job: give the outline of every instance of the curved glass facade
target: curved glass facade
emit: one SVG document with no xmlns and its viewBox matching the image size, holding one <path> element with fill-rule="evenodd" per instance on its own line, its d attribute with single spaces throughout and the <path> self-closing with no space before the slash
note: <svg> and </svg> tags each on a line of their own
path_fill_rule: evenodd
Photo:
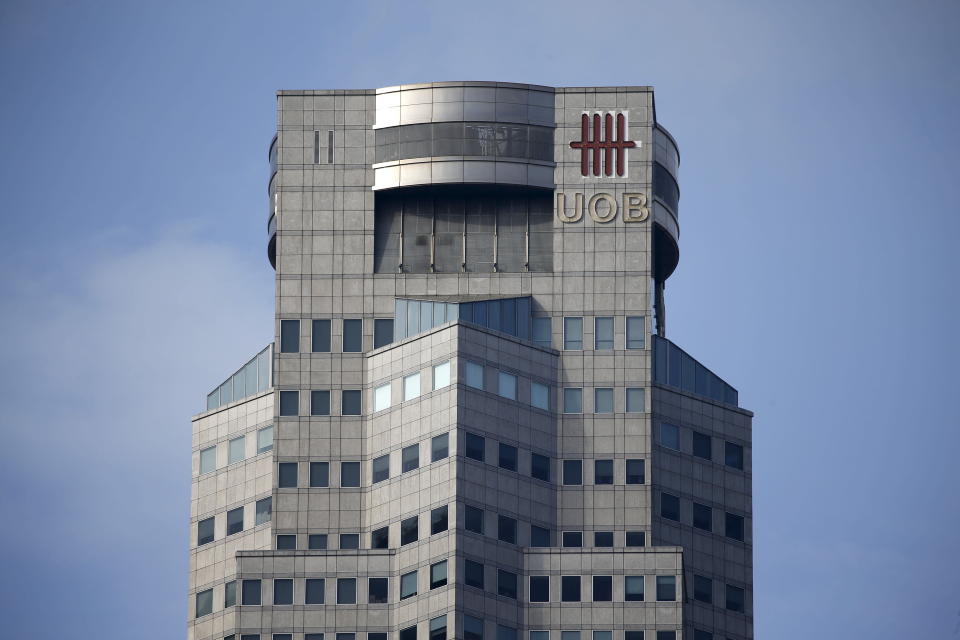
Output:
<svg viewBox="0 0 960 640">
<path fill-rule="evenodd" d="M 492 123 L 488 122 L 442 122 L 427 124 L 417 124 L 376 129 L 376 163 L 415 158 L 453 156 L 466 156 L 520 158 L 553 162 L 553 128 L 533 125 Z"/>
<path fill-rule="evenodd" d="M 678 184 L 666 168 L 654 161 L 653 166 L 653 189 L 654 195 L 662 200 L 671 210 L 675 215 L 679 216 L 679 198 L 680 196 Z"/>
</svg>

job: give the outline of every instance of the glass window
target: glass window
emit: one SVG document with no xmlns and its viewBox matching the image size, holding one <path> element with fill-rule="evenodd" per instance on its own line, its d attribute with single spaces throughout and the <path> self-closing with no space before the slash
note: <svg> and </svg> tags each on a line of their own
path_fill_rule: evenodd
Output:
<svg viewBox="0 0 960 640">
<path fill-rule="evenodd" d="M 565 602 L 577 602 L 581 601 L 581 576 L 561 576 L 561 600 Z"/>
<path fill-rule="evenodd" d="M 418 626 L 414 625 L 403 629 L 399 632 L 399 640 L 417 640 L 417 627 Z"/>
<path fill-rule="evenodd" d="M 329 462 L 310 462 L 310 487 L 329 487 Z"/>
<path fill-rule="evenodd" d="M 645 461 L 642 459 L 628 459 L 626 462 L 626 484 L 644 484 L 645 480 Z"/>
<path fill-rule="evenodd" d="M 308 537 L 308 549 L 322 550 L 328 548 L 328 538 L 327 534 L 310 534 Z"/>
<path fill-rule="evenodd" d="M 403 400 L 408 401 L 419 397 L 421 390 L 420 372 L 403 377 Z"/>
<path fill-rule="evenodd" d="M 443 388 L 449 385 L 451 381 L 450 378 L 450 361 L 433 366 L 433 389 L 435 390 Z"/>
<path fill-rule="evenodd" d="M 464 615 L 463 619 L 464 633 L 465 640 L 483 640 L 484 636 L 484 624 L 481 619 L 468 615 Z"/>
<path fill-rule="evenodd" d="M 563 485 L 582 485 L 582 460 L 563 460 Z"/>
<path fill-rule="evenodd" d="M 294 488 L 298 486 L 298 463 L 294 462 L 282 462 L 278 464 L 278 488 Z"/>
<path fill-rule="evenodd" d="M 417 570 L 401 575 L 400 584 L 400 599 L 402 600 L 413 596 L 417 594 L 418 585 L 417 584 Z"/>
<path fill-rule="evenodd" d="M 293 579 L 273 579 L 274 592 L 273 603 L 275 605 L 293 605 Z"/>
<path fill-rule="evenodd" d="M 645 547 L 645 531 L 627 531 L 625 538 L 625 546 L 630 547 Z"/>
<path fill-rule="evenodd" d="M 644 601 L 644 576 L 625 576 L 624 589 L 625 601 Z"/>
<path fill-rule="evenodd" d="M 679 428 L 675 425 L 667 423 L 661 423 L 660 427 L 660 444 L 664 447 L 678 451 L 680 450 L 679 435 Z"/>
<path fill-rule="evenodd" d="M 694 633 L 693 640 L 713 640 L 713 634 L 709 631 L 698 629 L 694 629 Z"/>
<path fill-rule="evenodd" d="M 343 352 L 362 352 L 362 319 L 343 319 Z"/>
<path fill-rule="evenodd" d="M 373 604 L 380 604 L 388 602 L 388 578 L 368 578 L 368 603 Z"/>
<path fill-rule="evenodd" d="M 743 447 L 737 444 L 729 442 L 725 442 L 725 464 L 733 468 L 741 470 L 743 469 Z"/>
<path fill-rule="evenodd" d="M 464 581 L 467 586 L 475 587 L 480 589 L 484 589 L 484 568 L 483 564 L 469 560 L 464 560 Z"/>
<path fill-rule="evenodd" d="M 446 560 L 430 565 L 430 589 L 438 588 L 447 585 L 447 562 Z"/>
<path fill-rule="evenodd" d="M 593 601 L 598 602 L 607 602 L 612 601 L 612 576 L 593 576 Z M 594 635 L 596 636 L 596 631 Z"/>
<path fill-rule="evenodd" d="M 435 462 L 449 456 L 448 434 L 443 434 L 438 436 L 433 437 L 431 441 L 431 462 Z"/>
<path fill-rule="evenodd" d="M 197 593 L 196 592 L 195 615 L 196 618 L 212 613 L 213 599 L 213 589 L 208 589 Z"/>
<path fill-rule="evenodd" d="M 744 541 L 744 517 L 730 513 L 725 513 L 725 536 L 735 540 Z"/>
<path fill-rule="evenodd" d="M 466 361 L 465 364 L 465 380 L 467 385 L 476 389 L 483 390 L 484 388 L 484 370 L 483 366 L 477 363 Z"/>
<path fill-rule="evenodd" d="M 257 455 L 272 450 L 273 446 L 273 426 L 271 425 L 259 430 L 257 434 Z"/>
<path fill-rule="evenodd" d="M 272 515 L 272 497 L 268 497 L 257 501 L 255 507 L 255 526 L 271 521 Z"/>
<path fill-rule="evenodd" d="M 342 390 L 341 414 L 345 416 L 350 415 L 361 415 L 361 398 L 362 394 L 360 390 Z"/>
<path fill-rule="evenodd" d="M 533 317 L 533 341 L 540 346 L 552 347 L 552 319 L 549 317 Z"/>
<path fill-rule="evenodd" d="M 325 604 L 325 579 L 321 578 L 305 579 L 305 604 Z"/>
<path fill-rule="evenodd" d="M 498 395 L 507 399 L 516 400 L 517 396 L 517 377 L 511 374 L 501 371 L 498 374 Z"/>
<path fill-rule="evenodd" d="M 330 415 L 330 390 L 311 390 L 311 416 L 326 416 Z"/>
<path fill-rule="evenodd" d="M 340 487 L 360 487 L 361 478 L 360 473 L 360 462 L 341 462 L 341 478 Z"/>
<path fill-rule="evenodd" d="M 529 593 L 529 602 L 549 602 L 549 576 L 530 576 Z"/>
<path fill-rule="evenodd" d="M 281 390 L 279 393 L 279 416 L 295 416 L 299 415 L 299 392 L 295 390 Z"/>
<path fill-rule="evenodd" d="M 550 530 L 545 528 L 534 525 L 531 525 L 530 530 L 530 547 L 542 548 L 551 546 L 550 534 Z"/>
<path fill-rule="evenodd" d="M 656 640 L 676 640 L 676 631 L 661 631 L 656 631 Z"/>
<path fill-rule="evenodd" d="M 732 611 L 744 613 L 744 589 L 727 584 L 726 587 L 726 609 Z"/>
<path fill-rule="evenodd" d="M 371 534 L 371 549 L 385 549 L 389 548 L 389 527 L 385 526 L 372 531 Z"/>
<path fill-rule="evenodd" d="M 566 317 L 563 319 L 564 333 L 564 350 L 582 350 L 583 346 L 583 329 L 581 317 Z"/>
<path fill-rule="evenodd" d="M 329 319 L 312 320 L 312 352 L 317 353 L 326 352 L 330 352 L 331 348 L 331 323 Z"/>
<path fill-rule="evenodd" d="M 612 640 L 612 631 L 593 631 L 593 640 Z"/>
<path fill-rule="evenodd" d="M 244 525 L 244 508 L 242 506 L 227 512 L 227 536 L 243 531 Z"/>
<path fill-rule="evenodd" d="M 197 529 L 197 545 L 200 546 L 214 541 L 214 533 L 215 517 L 209 517 L 198 522 Z"/>
<path fill-rule="evenodd" d="M 383 318 L 374 319 L 374 350 L 392 343 L 394 335 L 393 320 L 392 318 L 383 319 Z"/>
<path fill-rule="evenodd" d="M 242 461 L 245 459 L 246 441 L 245 436 L 240 436 L 240 437 L 230 440 L 229 444 L 228 459 L 228 464 L 232 464 L 236 462 Z"/>
<path fill-rule="evenodd" d="M 467 531 L 469 531 L 480 534 L 484 534 L 484 525 L 483 527 L 484 514 L 483 510 L 468 505 L 464 505 L 464 526 Z"/>
<path fill-rule="evenodd" d="M 500 515 L 498 518 L 498 540 L 514 544 L 516 544 L 517 536 L 517 520 L 510 517 Z"/>
<path fill-rule="evenodd" d="M 550 458 L 536 453 L 531 453 L 531 476 L 534 478 L 549 482 L 550 480 Z"/>
<path fill-rule="evenodd" d="M 693 586 L 693 594 L 694 600 L 712 604 L 712 594 L 713 588 L 711 579 L 707 577 L 699 575 L 694 575 Z"/>
<path fill-rule="evenodd" d="M 337 578 L 337 604 L 356 604 L 356 578 Z"/>
<path fill-rule="evenodd" d="M 512 471 L 517 471 L 517 462 L 518 452 L 517 448 L 503 443 L 499 443 L 498 467 Z"/>
<path fill-rule="evenodd" d="M 676 576 L 656 576 L 656 585 L 657 601 L 676 601 Z"/>
<path fill-rule="evenodd" d="M 563 388 L 563 412 L 569 414 L 577 414 L 582 413 L 582 388 Z"/>
<path fill-rule="evenodd" d="M 324 640 L 324 633 L 308 633 L 304 635 L 304 640 Z"/>
<path fill-rule="evenodd" d="M 498 624 L 497 629 L 496 640 L 517 640 L 517 629 Z"/>
<path fill-rule="evenodd" d="M 431 510 L 431 535 L 446 531 L 448 528 L 448 507 L 445 505 Z"/>
<path fill-rule="evenodd" d="M 599 414 L 606 413 L 613 413 L 614 409 L 613 394 L 613 388 L 596 388 L 595 393 L 594 412 Z"/>
<path fill-rule="evenodd" d="M 613 531 L 596 531 L 594 534 L 594 547 L 607 548 L 613 547 Z"/>
<path fill-rule="evenodd" d="M 562 534 L 562 546 L 565 547 L 578 548 L 583 546 L 583 536 L 582 532 L 576 531 L 564 531 Z"/>
<path fill-rule="evenodd" d="M 201 450 L 199 455 L 200 463 L 199 471 L 200 475 L 212 472 L 216 470 L 216 446 Z"/>
<path fill-rule="evenodd" d="M 709 506 L 693 502 L 693 527 L 707 531 L 712 531 L 712 510 Z"/>
<path fill-rule="evenodd" d="M 415 542 L 418 540 L 418 516 L 412 516 L 401 521 L 401 546 Z"/>
<path fill-rule="evenodd" d="M 694 456 L 708 460 L 712 460 L 712 455 L 711 436 L 694 431 L 692 433 L 692 451 Z"/>
<path fill-rule="evenodd" d="M 444 615 L 430 620 L 429 627 L 429 640 L 447 640 L 447 632 L 446 615 Z"/>
<path fill-rule="evenodd" d="M 595 460 L 595 465 L 594 484 L 601 485 L 612 485 L 614 482 L 614 477 L 613 460 Z"/>
<path fill-rule="evenodd" d="M 645 411 L 645 394 L 643 388 L 626 388 L 626 412 L 631 413 L 640 413 Z"/>
<path fill-rule="evenodd" d="M 376 458 L 375 457 L 372 463 L 372 483 L 375 484 L 387 480 L 389 477 L 389 455 L 384 455 Z"/>
<path fill-rule="evenodd" d="M 483 462 L 484 460 L 485 439 L 483 437 L 470 433 L 465 432 L 465 457 Z"/>
<path fill-rule="evenodd" d="M 296 543 L 298 537 L 294 534 L 281 534 L 276 536 L 276 548 L 279 550 L 295 550 L 297 547 Z"/>
<path fill-rule="evenodd" d="M 419 443 L 402 448 L 402 472 L 406 472 L 414 470 L 419 467 Z"/>
<path fill-rule="evenodd" d="M 246 606 L 253 605 L 261 605 L 261 581 L 258 579 L 254 580 L 243 580 L 241 590 L 241 603 Z"/>
<path fill-rule="evenodd" d="M 517 599 L 517 574 L 500 569 L 497 569 L 497 591 L 498 595 L 514 599 Z"/>
<path fill-rule="evenodd" d="M 550 640 L 550 632 L 543 630 L 538 630 L 534 631 L 529 631 L 529 640 Z"/>
<path fill-rule="evenodd" d="M 224 583 L 224 608 L 232 607 L 236 605 L 237 599 L 237 584 L 235 580 Z"/>
<path fill-rule="evenodd" d="M 531 382 L 531 405 L 540 409 L 550 411 L 550 387 L 537 382 Z"/>
<path fill-rule="evenodd" d="M 665 493 L 661 493 L 661 506 L 660 513 L 661 517 L 679 522 L 679 497 Z"/>
<path fill-rule="evenodd" d="M 645 318 L 642 316 L 628 316 L 626 319 L 626 349 L 640 349 L 644 348 L 645 330 Z"/>
<path fill-rule="evenodd" d="M 281 320 L 280 335 L 280 349 L 281 353 L 299 353 L 300 320 Z"/>
<path fill-rule="evenodd" d="M 391 386 L 389 382 L 374 389 L 374 411 L 381 411 L 387 409 L 391 406 Z"/>
<path fill-rule="evenodd" d="M 339 549 L 359 549 L 359 534 L 355 533 L 345 533 L 339 535 Z"/>
<path fill-rule="evenodd" d="M 614 326 L 612 317 L 595 317 L 595 350 L 612 350 L 614 347 Z"/>
</svg>

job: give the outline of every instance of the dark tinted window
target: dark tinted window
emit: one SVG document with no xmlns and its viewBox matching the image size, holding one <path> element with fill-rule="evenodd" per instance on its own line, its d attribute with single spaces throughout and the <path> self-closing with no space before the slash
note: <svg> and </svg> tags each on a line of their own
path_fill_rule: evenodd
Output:
<svg viewBox="0 0 960 640">
<path fill-rule="evenodd" d="M 310 462 L 310 487 L 329 487 L 329 462 Z"/>
<path fill-rule="evenodd" d="M 483 517 L 483 510 L 465 504 L 464 511 L 465 530 L 480 534 L 484 534 Z"/>
<path fill-rule="evenodd" d="M 711 579 L 700 575 L 694 575 L 693 587 L 694 589 L 694 599 L 708 604 L 712 603 L 712 593 L 713 587 Z"/>
<path fill-rule="evenodd" d="M 725 533 L 726 537 L 741 541 L 744 541 L 744 517 L 733 514 L 727 512 L 725 515 Z"/>
<path fill-rule="evenodd" d="M 360 462 L 341 462 L 341 487 L 359 487 L 361 479 L 360 472 Z"/>
<path fill-rule="evenodd" d="M 236 580 L 225 583 L 224 588 L 224 608 L 235 606 L 237 597 L 237 583 Z"/>
<path fill-rule="evenodd" d="M 498 539 L 502 541 L 515 544 L 517 537 L 517 520 L 506 516 L 498 516 Z"/>
<path fill-rule="evenodd" d="M 465 640 L 483 640 L 484 634 L 484 624 L 482 620 L 468 615 L 464 615 L 464 636 Z"/>
<path fill-rule="evenodd" d="M 362 394 L 360 390 L 342 390 L 342 399 L 341 414 L 346 416 L 349 415 L 361 415 L 361 396 Z"/>
<path fill-rule="evenodd" d="M 343 352 L 362 352 L 362 319 L 343 319 Z"/>
<path fill-rule="evenodd" d="M 296 542 L 297 536 L 294 534 L 281 534 L 276 536 L 276 545 L 278 550 L 291 550 L 296 549 Z"/>
<path fill-rule="evenodd" d="M 517 575 L 513 573 L 500 569 L 497 570 L 497 593 L 502 596 L 514 599 L 517 599 Z"/>
<path fill-rule="evenodd" d="M 595 349 L 600 350 L 610 350 L 614 348 L 613 338 L 614 334 L 613 321 L 613 317 L 595 317 Z"/>
<path fill-rule="evenodd" d="M 702 458 L 709 460 L 712 459 L 711 442 L 710 436 L 694 431 L 692 435 L 693 437 L 693 455 Z"/>
<path fill-rule="evenodd" d="M 199 618 L 200 617 L 212 613 L 213 599 L 213 589 L 208 589 L 203 591 L 196 593 L 195 610 L 195 617 Z"/>
<path fill-rule="evenodd" d="M 388 601 L 388 578 L 368 578 L 368 602 L 372 604 L 385 603 Z"/>
<path fill-rule="evenodd" d="M 400 579 L 400 599 L 402 600 L 416 595 L 418 591 L 418 575 L 416 570 L 402 575 Z"/>
<path fill-rule="evenodd" d="M 418 516 L 412 516 L 401 521 L 401 546 L 417 541 L 418 537 Z"/>
<path fill-rule="evenodd" d="M 337 604 L 356 604 L 356 578 L 337 578 Z"/>
<path fill-rule="evenodd" d="M 469 433 L 465 433 L 465 457 L 480 461 L 484 461 L 484 455 L 485 441 L 483 437 Z"/>
<path fill-rule="evenodd" d="M 308 538 L 308 549 L 327 549 L 328 542 L 327 541 L 327 534 L 310 534 Z"/>
<path fill-rule="evenodd" d="M 551 547 L 550 530 L 535 525 L 531 525 L 530 532 L 530 547 Z"/>
<path fill-rule="evenodd" d="M 261 605 L 261 580 L 242 580 L 241 597 L 241 605 Z"/>
<path fill-rule="evenodd" d="M 564 335 L 564 350 L 583 350 L 583 321 L 582 317 L 566 317 L 563 319 Z"/>
<path fill-rule="evenodd" d="M 594 408 L 594 412 L 598 414 L 613 413 L 614 409 L 613 392 L 613 388 L 596 388 L 595 391 Z"/>
<path fill-rule="evenodd" d="M 625 631 L 624 636 L 624 640 L 644 640 L 644 631 Z"/>
<path fill-rule="evenodd" d="M 316 416 L 325 416 L 330 415 L 330 390 L 311 390 L 311 415 Z"/>
<path fill-rule="evenodd" d="M 313 320 L 312 325 L 312 352 L 316 353 L 323 352 L 330 352 L 331 348 L 331 326 L 329 318 L 320 320 Z"/>
<path fill-rule="evenodd" d="M 744 589 L 727 584 L 726 587 L 726 609 L 737 612 L 744 612 Z"/>
<path fill-rule="evenodd" d="M 607 531 L 598 531 L 594 533 L 594 547 L 613 547 L 613 532 Z"/>
<path fill-rule="evenodd" d="M 625 601 L 644 601 L 644 576 L 625 576 L 624 583 L 624 595 Z"/>
<path fill-rule="evenodd" d="M 293 605 L 293 579 L 273 579 L 274 589 L 273 605 Z"/>
<path fill-rule="evenodd" d="M 372 531 L 371 536 L 371 549 L 384 549 L 389 548 L 389 527 L 382 527 Z"/>
<path fill-rule="evenodd" d="M 582 413 L 582 388 L 563 388 L 563 413 L 576 414 Z"/>
<path fill-rule="evenodd" d="M 446 505 L 441 507 L 436 508 L 431 511 L 431 534 L 439 533 L 448 529 L 448 508 Z"/>
<path fill-rule="evenodd" d="M 676 521 L 679 521 L 679 498 L 670 494 L 662 493 L 661 496 L 661 506 L 660 515 L 664 518 Z"/>
<path fill-rule="evenodd" d="M 416 625 L 401 630 L 399 633 L 399 640 L 417 640 L 417 629 Z"/>
<path fill-rule="evenodd" d="M 279 392 L 279 415 L 284 416 L 295 416 L 299 414 L 299 392 L 294 390 L 285 390 Z"/>
<path fill-rule="evenodd" d="M 280 349 L 281 353 L 295 353 L 299 352 L 299 336 L 300 324 L 299 320 L 281 320 L 281 333 L 280 337 L 281 347 Z"/>
<path fill-rule="evenodd" d="M 561 600 L 565 602 L 579 602 L 581 599 L 581 576 L 561 576 Z"/>
<path fill-rule="evenodd" d="M 563 485 L 582 485 L 582 460 L 563 460 Z"/>
<path fill-rule="evenodd" d="M 325 598 L 325 580 L 321 578 L 322 579 L 306 579 L 305 584 L 305 604 L 324 604 Z"/>
<path fill-rule="evenodd" d="M 414 444 L 402 449 L 402 472 L 406 472 L 417 469 L 419 466 L 419 444 Z"/>
<path fill-rule="evenodd" d="M 676 640 L 676 631 L 656 631 L 656 640 Z"/>
<path fill-rule="evenodd" d="M 375 319 L 374 324 L 374 349 L 390 344 L 393 340 L 393 319 Z"/>
<path fill-rule="evenodd" d="M 517 448 L 503 443 L 499 443 L 499 449 L 498 466 L 511 471 L 517 471 Z"/>
<path fill-rule="evenodd" d="M 626 547 L 645 547 L 645 531 L 626 531 L 625 541 Z"/>
<path fill-rule="evenodd" d="M 602 602 L 612 601 L 612 576 L 593 576 L 593 601 Z"/>
<path fill-rule="evenodd" d="M 536 453 L 531 453 L 531 477 L 550 482 L 550 458 Z"/>
<path fill-rule="evenodd" d="M 642 349 L 644 346 L 645 320 L 643 316 L 630 316 L 626 318 L 626 349 Z"/>
<path fill-rule="evenodd" d="M 542 346 L 552 347 L 552 319 L 549 317 L 535 317 L 533 320 L 533 336 L 534 342 Z"/>
<path fill-rule="evenodd" d="M 549 576 L 531 576 L 530 581 L 529 602 L 549 602 Z"/>
<path fill-rule="evenodd" d="M 710 531 L 712 530 L 712 509 L 708 506 L 693 502 L 693 526 L 699 529 Z"/>
<path fill-rule="evenodd" d="M 372 464 L 372 483 L 376 484 L 376 483 L 387 480 L 389 477 L 389 455 L 384 455 L 373 459 Z"/>
<path fill-rule="evenodd" d="M 359 534 L 353 533 L 347 534 L 340 534 L 339 549 L 359 549 Z"/>
<path fill-rule="evenodd" d="M 725 464 L 733 468 L 743 470 L 743 447 L 739 445 L 729 442 L 725 442 Z"/>
<path fill-rule="evenodd" d="M 278 464 L 278 488 L 294 488 L 298 486 L 298 463 L 294 462 L 283 462 Z"/>
<path fill-rule="evenodd" d="M 214 517 L 210 517 L 198 522 L 197 531 L 197 545 L 203 545 L 214 541 L 214 527 L 215 521 Z"/>
<path fill-rule="evenodd" d="M 255 504 L 255 526 L 271 521 L 272 515 L 272 497 L 268 497 L 257 501 Z"/>
<path fill-rule="evenodd" d="M 464 581 L 467 586 L 475 587 L 480 589 L 484 589 L 484 566 L 480 563 L 469 560 L 464 560 Z"/>
<path fill-rule="evenodd" d="M 430 570 L 430 589 L 438 588 L 447 585 L 447 560 L 431 565 Z"/>
<path fill-rule="evenodd" d="M 656 585 L 657 601 L 676 601 L 676 580 L 675 576 L 656 576 Z"/>
<path fill-rule="evenodd" d="M 562 547 L 583 547 L 583 536 L 582 532 L 566 531 L 562 533 Z"/>
<path fill-rule="evenodd" d="M 449 456 L 448 434 L 444 434 L 433 437 L 431 441 L 431 461 L 434 462 L 445 458 Z"/>
<path fill-rule="evenodd" d="M 614 480 L 613 464 L 613 460 L 595 460 L 595 471 L 594 482 L 599 485 L 604 484 L 613 484 Z"/>
<path fill-rule="evenodd" d="M 626 462 L 626 484 L 643 484 L 645 481 L 645 462 L 641 459 L 628 459 Z"/>
</svg>

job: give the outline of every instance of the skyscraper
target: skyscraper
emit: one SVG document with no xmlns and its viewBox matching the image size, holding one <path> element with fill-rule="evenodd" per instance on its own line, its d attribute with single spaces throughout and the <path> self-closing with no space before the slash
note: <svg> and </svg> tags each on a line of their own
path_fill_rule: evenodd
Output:
<svg viewBox="0 0 960 640">
<path fill-rule="evenodd" d="M 751 413 L 739 407 L 737 391 L 667 338 L 664 285 L 679 262 L 679 151 L 671 135 L 658 123 L 652 87 L 561 88 L 493 82 L 445 82 L 363 90 L 279 91 L 277 134 L 269 149 L 268 259 L 276 270 L 276 340 L 208 395 L 206 411 L 194 417 L 189 639 L 274 640 L 745 640 L 752 637 Z"/>
</svg>

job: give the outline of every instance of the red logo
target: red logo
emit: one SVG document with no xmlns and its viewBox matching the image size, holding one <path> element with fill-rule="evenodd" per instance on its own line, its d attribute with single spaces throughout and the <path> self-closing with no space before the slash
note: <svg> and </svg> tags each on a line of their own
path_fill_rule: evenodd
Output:
<svg viewBox="0 0 960 640">
<path fill-rule="evenodd" d="M 592 133 L 590 124 L 591 118 L 588 114 L 583 114 L 581 121 L 581 141 L 570 142 L 570 147 L 581 151 L 581 175 L 586 176 L 590 175 L 590 158 L 592 154 L 594 176 L 612 176 L 615 164 L 617 176 L 624 176 L 626 169 L 626 149 L 637 147 L 636 143 L 626 139 L 625 129 L 626 125 L 624 113 L 616 113 L 616 128 L 614 132 L 614 115 L 608 112 L 604 117 L 604 124 L 601 140 L 601 115 L 596 113 L 592 116 Z M 601 172 L 601 149 L 603 153 L 603 160 Z"/>
</svg>

